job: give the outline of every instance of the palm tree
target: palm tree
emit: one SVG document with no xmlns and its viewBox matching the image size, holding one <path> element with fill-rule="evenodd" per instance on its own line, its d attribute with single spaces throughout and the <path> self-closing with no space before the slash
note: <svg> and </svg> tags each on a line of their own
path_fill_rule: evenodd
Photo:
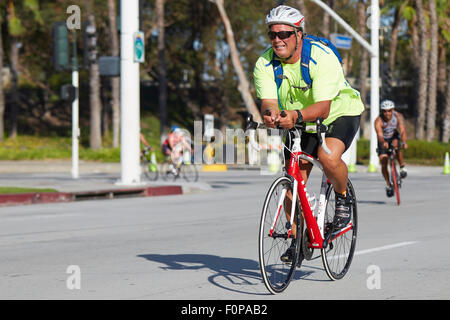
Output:
<svg viewBox="0 0 450 320">
<path fill-rule="evenodd" d="M 2 23 L 1 14 L 0 16 L 0 141 L 3 142 L 4 140 L 4 121 L 5 103 L 3 85 L 3 77 L 2 73 L 3 69 L 3 50 L 2 29 Z"/>
<path fill-rule="evenodd" d="M 429 62 L 428 85 L 428 100 L 427 107 L 428 105 L 427 118 L 427 136 L 426 134 L 427 141 L 432 141 L 435 136 L 436 110 L 437 96 L 438 56 L 438 23 L 437 18 L 436 5 L 435 0 L 429 0 L 430 26 L 431 34 L 431 38 L 430 57 Z"/>
<path fill-rule="evenodd" d="M 99 67 L 97 57 L 95 53 L 95 57 L 92 57 L 89 66 L 90 82 L 89 80 L 90 92 L 90 148 L 96 150 L 100 149 L 102 144 L 101 131 L 101 108 L 102 110 L 100 95 L 100 80 Z M 96 33 L 96 26 L 95 17 L 91 10 L 92 6 L 92 0 L 87 0 L 86 2 L 88 21 L 88 23 L 92 31 L 92 32 Z"/>
<path fill-rule="evenodd" d="M 448 66 L 447 69 L 447 75 L 448 75 L 447 79 L 447 83 L 446 87 L 447 87 L 445 99 L 445 108 L 443 120 L 442 138 L 441 142 L 448 143 L 450 139 L 450 66 Z"/>
<path fill-rule="evenodd" d="M 20 100 L 19 101 L 18 82 L 19 54 L 19 42 L 18 37 L 22 35 L 25 31 L 25 30 L 20 20 L 16 15 L 15 7 L 13 2 L 9 0 L 7 11 L 8 28 L 8 32 L 10 36 L 10 59 L 11 81 L 11 95 L 12 99 L 10 128 L 9 137 L 11 139 L 15 139 L 17 135 L 17 123 L 19 110 L 19 106 Z"/>
<path fill-rule="evenodd" d="M 424 138 L 424 133 L 425 117 L 427 97 L 427 68 L 428 58 L 427 41 L 428 39 L 426 22 L 425 18 L 425 14 L 422 0 L 415 0 L 417 16 L 418 20 L 419 32 L 419 55 L 420 59 L 418 59 L 419 65 L 418 83 L 417 110 L 418 112 L 416 120 L 416 138 L 420 140 Z"/>
<path fill-rule="evenodd" d="M 389 63 L 390 71 L 393 73 L 395 65 L 395 60 L 397 48 L 398 40 L 398 35 L 401 22 L 402 14 L 404 9 L 407 5 L 409 1 L 402 1 L 400 2 L 396 2 L 394 3 L 395 7 L 395 11 L 394 20 L 392 28 L 390 48 Z"/>
<path fill-rule="evenodd" d="M 243 68 L 241 63 L 239 59 L 239 54 L 237 49 L 231 24 L 224 8 L 224 0 L 209 0 L 215 3 L 219 11 L 220 15 L 225 27 L 226 37 L 230 52 L 232 63 L 239 80 L 238 90 L 241 94 L 243 100 L 249 113 L 253 114 L 255 120 L 262 123 L 262 118 L 250 92 L 249 87 L 250 87 Z"/>
<path fill-rule="evenodd" d="M 361 57 L 360 67 L 359 88 L 361 99 L 365 106 L 367 99 L 367 78 L 369 69 L 368 58 L 368 51 L 364 48 L 362 48 Z M 358 27 L 359 34 L 364 38 L 366 33 L 366 6 L 364 0 L 359 0 L 357 5 Z M 362 115 L 362 122 L 361 120 L 362 128 L 362 132 L 364 136 L 368 138 L 370 134 L 370 128 L 369 113 L 367 108 Z"/>
<path fill-rule="evenodd" d="M 113 133 L 112 146 L 115 148 L 119 146 L 120 122 L 120 77 L 114 77 L 111 79 L 112 95 L 112 123 Z M 111 40 L 111 52 L 112 56 L 119 56 L 119 38 L 117 32 L 117 22 L 116 17 L 117 13 L 116 8 L 116 0 L 108 0 L 108 7 L 109 25 Z"/>
<path fill-rule="evenodd" d="M 164 6 L 165 0 L 157 0 L 156 5 L 158 32 L 158 71 L 159 93 L 159 106 L 160 128 L 161 140 L 167 132 L 167 69 L 165 57 L 165 38 L 164 15 Z"/>
</svg>

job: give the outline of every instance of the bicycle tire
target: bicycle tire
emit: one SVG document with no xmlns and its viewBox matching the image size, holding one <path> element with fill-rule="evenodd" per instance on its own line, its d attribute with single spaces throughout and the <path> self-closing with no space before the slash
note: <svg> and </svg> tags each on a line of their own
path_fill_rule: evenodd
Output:
<svg viewBox="0 0 450 320">
<path fill-rule="evenodd" d="M 141 161 L 141 172 L 144 174 L 145 178 L 151 181 L 154 181 L 158 179 L 158 175 L 159 175 L 158 171 L 157 164 L 151 163 L 146 156 L 142 156 Z"/>
<path fill-rule="evenodd" d="M 399 175 L 398 171 L 397 166 L 394 159 L 391 159 L 391 177 L 392 183 L 394 187 L 397 201 L 397 204 L 400 205 L 400 193 L 399 186 L 400 188 L 399 181 Z"/>
<path fill-rule="evenodd" d="M 292 233 L 288 238 L 288 222 L 283 210 L 284 204 L 283 200 L 281 210 L 278 205 L 283 194 L 283 190 L 292 191 L 292 183 L 290 179 L 284 176 L 275 180 L 269 189 L 264 202 L 261 216 L 259 234 L 259 243 L 258 247 L 259 253 L 259 261 L 260 269 L 264 284 L 270 293 L 275 294 L 279 293 L 285 290 L 289 284 L 295 272 L 300 251 L 302 234 L 301 225 L 297 224 L 297 236 L 294 240 Z M 280 258 L 292 244 L 295 246 L 293 258 L 290 263 L 282 262 Z M 271 236 L 270 232 L 276 211 L 278 216 Z M 297 222 L 299 217 L 297 209 Z"/>
<path fill-rule="evenodd" d="M 351 218 L 352 229 L 330 241 L 326 248 L 321 249 L 322 262 L 328 277 L 333 281 L 342 279 L 348 271 L 352 261 L 356 245 L 357 235 L 358 219 L 356 194 L 350 180 L 348 180 L 347 191 L 349 195 L 353 197 L 352 210 L 352 220 Z M 333 221 L 335 210 L 334 187 L 330 184 L 327 190 L 325 204 L 326 202 L 326 210 L 324 226 L 325 239 L 327 237 L 328 233 L 333 231 Z"/>
<path fill-rule="evenodd" d="M 189 182 L 194 182 L 198 181 L 198 172 L 194 164 L 185 164 L 183 163 L 180 169 L 181 173 L 181 174 L 186 181 Z"/>
<path fill-rule="evenodd" d="M 177 177 L 177 176 L 174 172 L 169 163 L 165 162 L 161 164 L 161 176 L 164 181 L 174 181 Z"/>
</svg>

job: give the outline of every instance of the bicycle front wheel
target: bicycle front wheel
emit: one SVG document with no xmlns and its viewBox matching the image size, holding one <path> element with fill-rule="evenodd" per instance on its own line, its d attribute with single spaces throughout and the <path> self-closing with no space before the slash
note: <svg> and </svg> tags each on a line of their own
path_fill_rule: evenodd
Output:
<svg viewBox="0 0 450 320">
<path fill-rule="evenodd" d="M 347 187 L 347 193 L 353 198 L 352 209 L 351 227 L 346 227 L 338 231 L 333 231 L 333 220 L 335 212 L 335 195 L 334 188 L 330 183 L 326 195 L 326 210 L 324 226 L 325 226 L 325 239 L 329 238 L 330 240 L 326 248 L 322 249 L 322 259 L 325 270 L 328 276 L 332 280 L 338 280 L 344 277 L 349 269 L 355 251 L 357 235 L 357 225 L 358 221 L 357 216 L 357 203 L 355 191 L 349 179 Z"/>
<path fill-rule="evenodd" d="M 184 179 L 189 182 L 196 182 L 198 179 L 198 172 L 194 164 L 183 164 L 180 168 L 181 173 Z"/>
<path fill-rule="evenodd" d="M 141 159 L 141 170 L 144 175 L 148 180 L 153 181 L 157 180 L 158 176 L 158 172 L 157 165 L 158 164 L 152 163 L 146 158 L 148 157 L 143 156 Z"/>
<path fill-rule="evenodd" d="M 400 189 L 399 191 L 400 183 L 400 178 L 399 171 L 396 164 L 394 159 L 392 159 L 391 162 L 391 180 L 393 186 L 394 186 L 397 202 L 398 205 L 400 205 Z"/>
<path fill-rule="evenodd" d="M 290 282 L 295 271 L 300 250 L 301 236 L 301 229 L 297 226 L 296 233 L 298 235 L 295 239 L 293 234 L 288 234 L 290 223 L 285 213 L 285 205 L 291 202 L 287 197 L 289 191 L 292 195 L 292 184 L 290 179 L 286 177 L 279 177 L 271 186 L 266 196 L 261 216 L 259 236 L 259 261 L 262 278 L 267 289 L 273 294 L 279 293 L 285 290 Z M 292 245 L 292 261 L 288 262 L 284 262 L 280 259 Z M 297 215 L 296 220 L 299 220 Z"/>
</svg>

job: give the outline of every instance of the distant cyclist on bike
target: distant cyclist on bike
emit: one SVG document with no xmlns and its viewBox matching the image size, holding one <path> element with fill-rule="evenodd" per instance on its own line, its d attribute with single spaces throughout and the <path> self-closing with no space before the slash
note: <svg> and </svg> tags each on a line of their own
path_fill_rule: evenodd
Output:
<svg viewBox="0 0 450 320">
<path fill-rule="evenodd" d="M 183 150 L 188 150 L 190 153 L 192 149 L 191 145 L 183 133 L 183 132 L 178 126 L 174 125 L 171 127 L 171 131 L 168 136 L 164 141 L 162 145 L 162 151 L 164 155 L 170 157 L 172 163 L 176 163 L 176 161 L 181 155 Z M 182 148 L 174 148 L 181 143 Z"/>
<path fill-rule="evenodd" d="M 391 198 L 394 194 L 394 189 L 390 182 L 388 168 L 387 169 L 388 159 L 387 150 L 391 144 L 396 150 L 396 154 L 400 167 L 400 174 L 402 178 L 406 178 L 407 173 L 401 148 L 408 149 L 404 117 L 400 113 L 394 110 L 395 104 L 390 100 L 383 100 L 380 106 L 381 110 L 381 115 L 375 119 L 374 125 L 378 140 L 378 154 L 382 169 L 382 174 L 386 182 L 386 195 Z"/>
<path fill-rule="evenodd" d="M 342 67 L 338 59 L 331 49 L 319 42 L 314 42 L 311 48 L 311 60 L 309 64 L 309 70 L 312 81 L 311 87 L 308 87 L 302 78 L 300 70 L 303 39 L 304 17 L 297 9 L 282 5 L 271 10 L 266 19 L 271 47 L 262 54 L 257 61 L 254 70 L 254 77 L 256 92 L 262 103 L 261 110 L 262 114 L 269 110 L 270 116 L 264 115 L 264 122 L 266 126 L 271 127 L 281 126 L 286 129 L 290 129 L 297 123 L 313 121 L 319 117 L 324 118 L 324 122 L 328 127 L 325 140 L 331 152 L 330 156 L 319 146 L 316 134 L 308 133 L 303 133 L 301 142 L 303 151 L 319 158 L 326 174 L 333 185 L 336 192 L 336 210 L 333 224 L 336 229 L 345 227 L 351 220 L 351 206 L 352 200 L 346 193 L 348 177 L 348 170 L 346 164 L 342 161 L 341 156 L 350 145 L 360 125 L 360 116 L 364 109 L 359 93 L 351 87 L 345 79 Z M 283 70 L 283 78 L 280 88 L 277 90 L 272 59 L 280 59 Z M 300 168 L 305 182 L 312 168 L 309 163 L 300 163 Z M 284 152 L 287 165 L 291 156 L 289 152 Z M 281 107 L 286 111 L 287 117 L 281 117 Z"/>
</svg>

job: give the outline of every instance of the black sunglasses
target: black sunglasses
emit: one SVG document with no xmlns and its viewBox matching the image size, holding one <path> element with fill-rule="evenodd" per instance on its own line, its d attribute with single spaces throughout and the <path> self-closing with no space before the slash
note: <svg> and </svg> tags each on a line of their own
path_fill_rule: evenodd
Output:
<svg viewBox="0 0 450 320">
<path fill-rule="evenodd" d="M 270 39 L 271 40 L 275 40 L 278 35 L 279 40 L 280 39 L 283 40 L 288 38 L 292 35 L 295 34 L 295 31 L 284 31 L 276 32 L 270 31 L 269 30 L 268 35 Z"/>
</svg>

